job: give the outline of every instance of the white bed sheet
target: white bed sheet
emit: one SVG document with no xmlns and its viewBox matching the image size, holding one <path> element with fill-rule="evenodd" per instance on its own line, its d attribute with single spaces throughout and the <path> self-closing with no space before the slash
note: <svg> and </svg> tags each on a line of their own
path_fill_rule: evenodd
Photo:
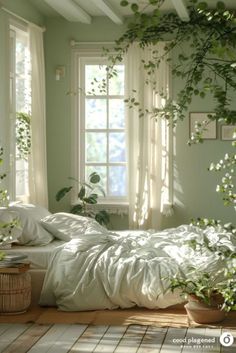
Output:
<svg viewBox="0 0 236 353">
<path fill-rule="evenodd" d="M 55 240 L 54 241 L 44 246 L 25 246 L 13 245 L 11 249 L 7 250 L 6 249 L 6 253 L 10 253 L 23 254 L 27 255 L 28 259 L 27 259 L 31 264 L 31 268 L 34 269 L 47 269 L 48 266 L 50 261 L 51 255 L 54 249 L 60 246 L 65 243 L 63 241 Z"/>
</svg>

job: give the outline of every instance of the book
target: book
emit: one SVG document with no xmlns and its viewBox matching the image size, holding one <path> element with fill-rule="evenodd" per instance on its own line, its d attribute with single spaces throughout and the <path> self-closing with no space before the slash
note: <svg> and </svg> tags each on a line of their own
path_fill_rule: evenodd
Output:
<svg viewBox="0 0 236 353">
<path fill-rule="evenodd" d="M 19 260 L 25 260 L 27 257 L 27 255 L 21 254 L 12 254 L 14 253 L 10 254 L 8 252 L 0 262 L 5 262 L 3 261 L 10 262 L 19 262 Z"/>
<path fill-rule="evenodd" d="M 26 263 L 25 262 L 28 257 L 26 255 L 22 254 L 6 254 L 0 262 L 0 268 L 11 267 L 15 267 L 22 263 Z"/>
<path fill-rule="evenodd" d="M 19 264 L 9 267 L 0 267 L 0 274 L 3 273 L 8 274 L 6 273 L 10 273 L 14 274 L 26 272 L 30 267 L 30 263 L 19 263 Z"/>
</svg>

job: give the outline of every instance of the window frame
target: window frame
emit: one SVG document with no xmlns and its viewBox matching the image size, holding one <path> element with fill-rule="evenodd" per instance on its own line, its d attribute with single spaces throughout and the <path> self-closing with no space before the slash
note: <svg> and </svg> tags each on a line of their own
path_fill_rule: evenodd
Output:
<svg viewBox="0 0 236 353">
<path fill-rule="evenodd" d="M 85 83 L 85 68 L 86 64 L 94 64 L 109 65 L 108 60 L 102 56 L 102 50 L 97 48 L 81 49 L 75 48 L 77 49 L 72 49 L 72 88 L 71 92 L 72 102 L 72 114 L 73 118 L 72 129 L 72 145 L 71 156 L 72 166 L 71 171 L 73 176 L 80 181 L 84 180 L 85 175 L 85 149 L 80 147 L 85 145 L 85 103 L 86 97 L 83 91 L 83 83 Z M 113 206 L 126 207 L 128 204 L 128 166 L 127 125 L 126 120 L 124 129 L 99 129 L 100 132 L 114 130 L 125 132 L 126 154 L 126 161 L 114 163 L 114 165 L 126 165 L 126 171 L 127 175 L 126 182 L 126 196 L 102 197 L 98 199 L 98 204 Z M 76 203 L 78 190 L 75 188 L 71 196 L 72 204 Z M 109 163 L 101 163 L 108 166 L 113 164 L 108 162 Z M 108 95 L 101 96 L 107 100 Z M 99 97 L 99 95 L 90 96 L 92 97 Z M 98 164 L 94 162 L 90 164 L 92 165 Z M 121 97 L 120 95 L 113 95 L 117 97 Z M 100 207 L 96 205 L 92 207 Z M 95 128 L 90 130 L 96 130 Z M 124 94 L 122 96 L 124 99 Z"/>
<path fill-rule="evenodd" d="M 10 64 L 9 71 L 10 93 L 10 103 L 9 101 L 10 109 L 10 144 L 10 167 L 11 171 L 10 184 L 10 191 L 9 189 L 10 200 L 15 200 L 19 201 L 28 202 L 29 198 L 29 160 L 27 168 L 28 176 L 28 181 L 27 186 L 28 192 L 21 194 L 17 195 L 16 180 L 17 180 L 16 175 L 17 169 L 16 165 L 17 161 L 16 154 L 16 114 L 17 110 L 16 87 L 16 81 L 17 77 L 16 68 L 16 43 L 17 31 L 21 36 L 25 36 L 27 41 L 27 46 L 29 49 L 29 38 L 28 27 L 20 22 L 19 22 L 14 19 L 9 20 L 9 38 L 10 44 L 9 51 Z M 26 161 L 21 161 L 24 163 Z"/>
</svg>

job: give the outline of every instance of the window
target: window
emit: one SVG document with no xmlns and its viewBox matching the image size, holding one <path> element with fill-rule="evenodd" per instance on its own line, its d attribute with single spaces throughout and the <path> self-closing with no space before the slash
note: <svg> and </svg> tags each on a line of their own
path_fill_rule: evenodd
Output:
<svg viewBox="0 0 236 353">
<path fill-rule="evenodd" d="M 12 173 L 11 198 L 26 201 L 28 200 L 29 191 L 28 164 L 28 152 L 30 148 L 30 125 L 31 103 L 31 73 L 30 62 L 29 39 L 27 31 L 21 28 L 15 26 L 11 26 L 10 35 L 10 87 L 11 129 L 11 163 Z"/>
<path fill-rule="evenodd" d="M 97 171 L 101 178 L 103 187 L 106 194 L 106 201 L 117 202 L 127 201 L 127 167 L 126 144 L 126 129 L 125 116 L 124 93 L 125 72 L 123 64 L 117 65 L 116 70 L 117 75 L 109 79 L 107 71 L 107 64 L 102 58 L 96 57 L 84 57 L 79 59 L 78 77 L 79 95 L 78 110 L 79 152 L 79 180 L 85 180 L 93 171 Z"/>
</svg>

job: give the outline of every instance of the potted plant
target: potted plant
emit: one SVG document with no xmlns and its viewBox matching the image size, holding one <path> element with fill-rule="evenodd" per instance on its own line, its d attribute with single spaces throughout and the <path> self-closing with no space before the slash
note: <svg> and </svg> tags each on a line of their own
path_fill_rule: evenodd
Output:
<svg viewBox="0 0 236 353">
<path fill-rule="evenodd" d="M 184 295 L 188 302 L 185 306 L 189 318 L 198 323 L 209 323 L 222 321 L 230 310 L 236 310 L 236 252 L 229 249 L 223 246 L 219 246 L 216 244 L 212 245 L 206 237 L 204 240 L 204 246 L 210 251 L 214 253 L 218 257 L 220 270 L 211 273 L 204 271 L 199 271 L 199 269 L 194 267 L 189 268 L 189 272 L 186 277 L 182 273 L 178 273 L 169 279 L 170 283 L 168 289 L 172 291 L 179 290 L 181 295 Z M 196 248 L 197 246 L 201 252 L 202 244 L 196 241 L 189 242 L 189 246 Z"/>
<path fill-rule="evenodd" d="M 188 302 L 185 306 L 185 308 L 190 319 L 198 323 L 210 323 L 222 321 L 225 317 L 227 312 L 233 309 L 236 309 L 236 305 L 235 270 L 234 274 L 223 274 L 224 268 L 213 275 L 206 272 L 198 273 L 198 269 L 194 269 L 192 273 L 186 278 L 178 274 L 170 279 L 170 287 L 171 291 L 180 290 L 181 294 L 185 296 Z M 223 275 L 221 281 L 219 278 Z"/>
<path fill-rule="evenodd" d="M 100 224 L 105 226 L 109 223 L 110 219 L 109 214 L 105 210 L 101 210 L 95 211 L 88 206 L 91 205 L 97 204 L 99 194 L 105 196 L 105 193 L 100 183 L 101 181 L 100 175 L 96 172 L 92 172 L 88 177 L 88 181 L 80 183 L 74 178 L 68 178 L 76 182 L 80 185 L 79 191 L 77 195 L 78 197 L 78 201 L 70 210 L 71 213 L 89 217 L 94 218 Z M 56 200 L 59 201 L 73 189 L 73 186 L 67 186 L 69 187 L 64 187 L 57 192 L 56 196 Z"/>
</svg>

